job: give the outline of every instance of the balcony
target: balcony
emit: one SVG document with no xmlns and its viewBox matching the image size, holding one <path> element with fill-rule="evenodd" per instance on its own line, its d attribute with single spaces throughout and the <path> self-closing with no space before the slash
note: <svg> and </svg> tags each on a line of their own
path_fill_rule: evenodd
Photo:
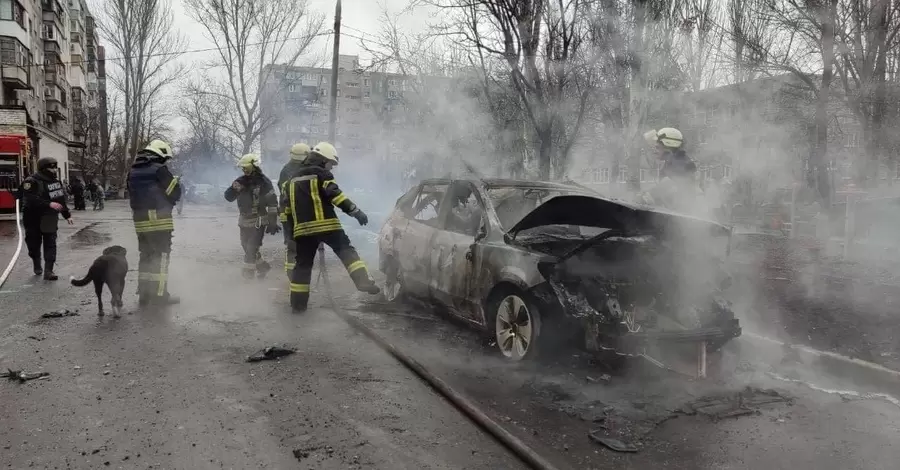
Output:
<svg viewBox="0 0 900 470">
<path fill-rule="evenodd" d="M 2 74 L 2 83 L 12 89 L 30 89 L 30 79 L 28 71 L 26 68 L 15 65 L 9 65 L 3 64 L 0 70 L 0 74 Z"/>
<path fill-rule="evenodd" d="M 29 89 L 31 84 L 29 70 L 25 67 L 27 59 L 28 50 L 16 38 L 10 37 L 0 37 L 0 76 L 4 85 L 9 89 Z"/>
<path fill-rule="evenodd" d="M 55 44 L 56 49 L 59 49 L 63 36 L 60 31 L 57 25 L 52 22 L 45 21 L 42 27 L 42 33 L 41 37 L 44 41 L 45 49 L 46 50 L 48 44 Z"/>
<path fill-rule="evenodd" d="M 58 101 L 52 100 L 46 102 L 46 112 L 48 116 L 52 119 L 56 121 L 66 121 L 68 112 L 64 104 Z"/>
</svg>

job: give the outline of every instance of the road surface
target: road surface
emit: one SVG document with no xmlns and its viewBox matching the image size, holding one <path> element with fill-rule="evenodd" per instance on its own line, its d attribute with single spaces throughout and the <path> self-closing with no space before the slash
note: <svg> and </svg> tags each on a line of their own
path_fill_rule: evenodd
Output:
<svg viewBox="0 0 900 470">
<path fill-rule="evenodd" d="M 50 373 L 48 378 L 24 383 L 0 382 L 0 408 L 5 424 L 0 432 L 0 464 L 7 468 L 164 468 L 168 469 L 255 468 L 503 469 L 524 467 L 520 462 L 370 341 L 353 331 L 330 310 L 321 285 L 313 291 L 313 309 L 300 316 L 288 311 L 286 278 L 276 269 L 264 281 L 243 281 L 235 214 L 217 206 L 187 206 L 184 217 L 177 220 L 172 261 L 172 291 L 183 298 L 182 304 L 160 312 L 140 312 L 136 306 L 136 273 L 129 274 L 124 318 L 98 318 L 92 289 L 34 279 L 25 254 L 0 295 L 0 367 Z M 741 468 L 894 469 L 900 450 L 900 403 L 897 383 L 874 371 L 784 353 L 768 344 L 742 339 L 731 348 L 726 363 L 735 372 L 720 380 L 695 381 L 653 367 L 637 365 L 621 376 L 608 377 L 585 355 L 566 351 L 553 361 L 515 366 L 499 361 L 472 333 L 431 314 L 427 308 L 385 306 L 353 292 L 339 265 L 329 265 L 337 303 L 430 368 L 560 468 L 627 468 L 716 469 Z M 77 225 L 61 232 L 58 272 L 62 279 L 82 275 L 104 247 L 115 243 L 127 247 L 132 268 L 137 266 L 136 241 L 124 203 L 110 200 L 104 212 L 75 212 Z M 712 397 L 734 398 L 741 391 L 748 414 L 716 420 L 701 413 L 681 413 L 687 404 Z M 245 363 L 245 357 L 265 346 L 287 344 L 299 352 L 278 362 Z M 625 455 L 604 449 L 586 437 L 590 430 L 637 445 L 639 452 Z M 0 258 L 11 256 L 14 240 L 7 225 L 0 226 Z M 266 238 L 266 257 L 281 260 L 281 234 Z M 78 309 L 79 316 L 41 320 L 41 314 L 61 308 Z"/>
</svg>

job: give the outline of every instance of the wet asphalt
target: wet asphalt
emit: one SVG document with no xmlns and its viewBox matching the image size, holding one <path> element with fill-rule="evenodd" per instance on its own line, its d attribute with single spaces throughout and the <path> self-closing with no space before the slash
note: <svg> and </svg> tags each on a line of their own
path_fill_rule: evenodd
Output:
<svg viewBox="0 0 900 470">
<path fill-rule="evenodd" d="M 136 310 L 136 271 L 129 274 L 124 318 L 97 317 L 93 289 L 70 286 L 68 276 L 81 277 L 105 245 L 125 245 L 132 270 L 137 266 L 136 242 L 124 203 L 110 200 L 104 212 L 75 212 L 76 226 L 61 228 L 57 283 L 34 279 L 25 252 L 0 295 L 0 367 L 50 373 L 48 378 L 24 383 L 0 382 L 0 465 L 6 468 L 165 468 L 169 469 L 252 468 L 506 469 L 523 465 L 369 340 L 355 332 L 329 310 L 322 286 L 313 289 L 313 309 L 301 316 L 289 313 L 285 275 L 276 268 L 266 280 L 247 282 L 240 275 L 241 256 L 234 213 L 222 207 L 190 206 L 177 222 L 172 257 L 172 292 L 182 297 L 182 304 L 158 312 Z M 443 320 L 422 306 L 384 306 L 353 291 L 338 265 L 329 266 L 338 303 L 482 406 L 490 415 L 561 468 L 624 468 L 719 469 L 740 468 L 895 469 L 900 452 L 900 405 L 889 400 L 900 395 L 896 381 L 867 370 L 786 353 L 775 347 L 743 338 L 730 347 L 721 367 L 728 371 L 716 379 L 695 380 L 639 364 L 622 374 L 604 378 L 602 368 L 583 353 L 567 351 L 537 364 L 508 364 L 498 359 L 471 332 Z M 749 386 L 770 391 L 785 399 L 772 403 L 739 405 L 750 412 L 724 419 L 678 412 L 688 403 L 708 397 L 730 397 Z M 276 362 L 245 363 L 245 357 L 270 344 L 295 347 L 299 352 Z M 586 438 L 591 430 L 638 445 L 639 453 L 625 454 L 608 451 Z M 11 224 L 0 222 L 0 265 L 4 266 L 15 247 Z M 266 237 L 264 254 L 277 265 L 283 255 L 280 235 Z M 41 314 L 61 308 L 79 311 L 79 316 L 41 320 Z M 372 247 L 360 247 L 366 259 L 372 263 Z M 360 243 L 371 234 L 351 234 Z"/>
</svg>

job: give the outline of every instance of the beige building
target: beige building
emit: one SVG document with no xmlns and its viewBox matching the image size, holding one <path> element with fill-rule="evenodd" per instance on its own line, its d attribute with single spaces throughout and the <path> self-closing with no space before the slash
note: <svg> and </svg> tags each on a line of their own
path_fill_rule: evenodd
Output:
<svg viewBox="0 0 900 470">
<path fill-rule="evenodd" d="M 90 100 L 85 93 L 92 85 L 99 90 L 98 57 L 96 50 L 99 46 L 93 27 L 93 21 L 85 0 L 0 0 L 0 62 L 2 73 L 2 92 L 0 96 L 0 108 L 11 111 L 10 115 L 24 111 L 25 125 L 16 128 L 24 127 L 37 157 L 52 157 L 60 161 L 62 179 L 67 180 L 79 173 L 78 162 L 86 141 L 91 132 L 99 135 L 99 122 L 90 123 L 83 117 L 92 106 L 98 112 L 102 104 L 99 99 Z"/>
</svg>

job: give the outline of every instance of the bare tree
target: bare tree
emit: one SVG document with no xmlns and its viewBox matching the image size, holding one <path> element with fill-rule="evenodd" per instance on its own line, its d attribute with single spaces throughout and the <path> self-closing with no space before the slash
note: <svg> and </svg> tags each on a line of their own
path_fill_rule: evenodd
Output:
<svg viewBox="0 0 900 470">
<path fill-rule="evenodd" d="M 294 66 L 307 52 L 314 38 L 321 34 L 324 16 L 315 14 L 309 10 L 308 0 L 186 0 L 185 4 L 193 18 L 201 24 L 216 47 L 219 57 L 217 68 L 225 69 L 225 84 L 217 92 L 228 98 L 233 116 L 227 122 L 230 130 L 241 143 L 243 154 L 250 151 L 264 131 L 277 122 L 277 116 L 261 106 L 266 84 L 272 80 L 286 78 L 275 74 L 277 69 L 271 65 Z"/>
<path fill-rule="evenodd" d="M 524 110 L 530 133 L 534 137 L 540 179 L 563 176 L 567 156 L 580 133 L 594 88 L 578 81 L 578 72 L 584 68 L 579 61 L 590 56 L 580 52 L 588 32 L 588 23 L 584 21 L 590 2 L 586 0 L 534 0 L 517 2 L 508 0 L 428 0 L 424 2 L 457 16 L 457 21 L 445 26 L 441 33 L 455 36 L 459 40 L 489 57 L 503 59 L 510 83 L 518 95 Z"/>
<path fill-rule="evenodd" d="M 176 80 L 184 69 L 174 62 L 183 51 L 183 39 L 172 30 L 173 18 L 170 2 L 166 0 L 102 0 L 98 22 L 106 40 L 119 60 L 112 62 L 118 65 L 109 76 L 113 84 L 123 97 L 123 111 L 124 121 L 122 139 L 126 151 L 121 154 L 122 169 L 117 182 L 123 189 L 128 167 L 127 161 L 135 156 L 140 144 L 141 130 L 146 127 L 147 108 L 160 94 L 162 90 Z"/>
</svg>

